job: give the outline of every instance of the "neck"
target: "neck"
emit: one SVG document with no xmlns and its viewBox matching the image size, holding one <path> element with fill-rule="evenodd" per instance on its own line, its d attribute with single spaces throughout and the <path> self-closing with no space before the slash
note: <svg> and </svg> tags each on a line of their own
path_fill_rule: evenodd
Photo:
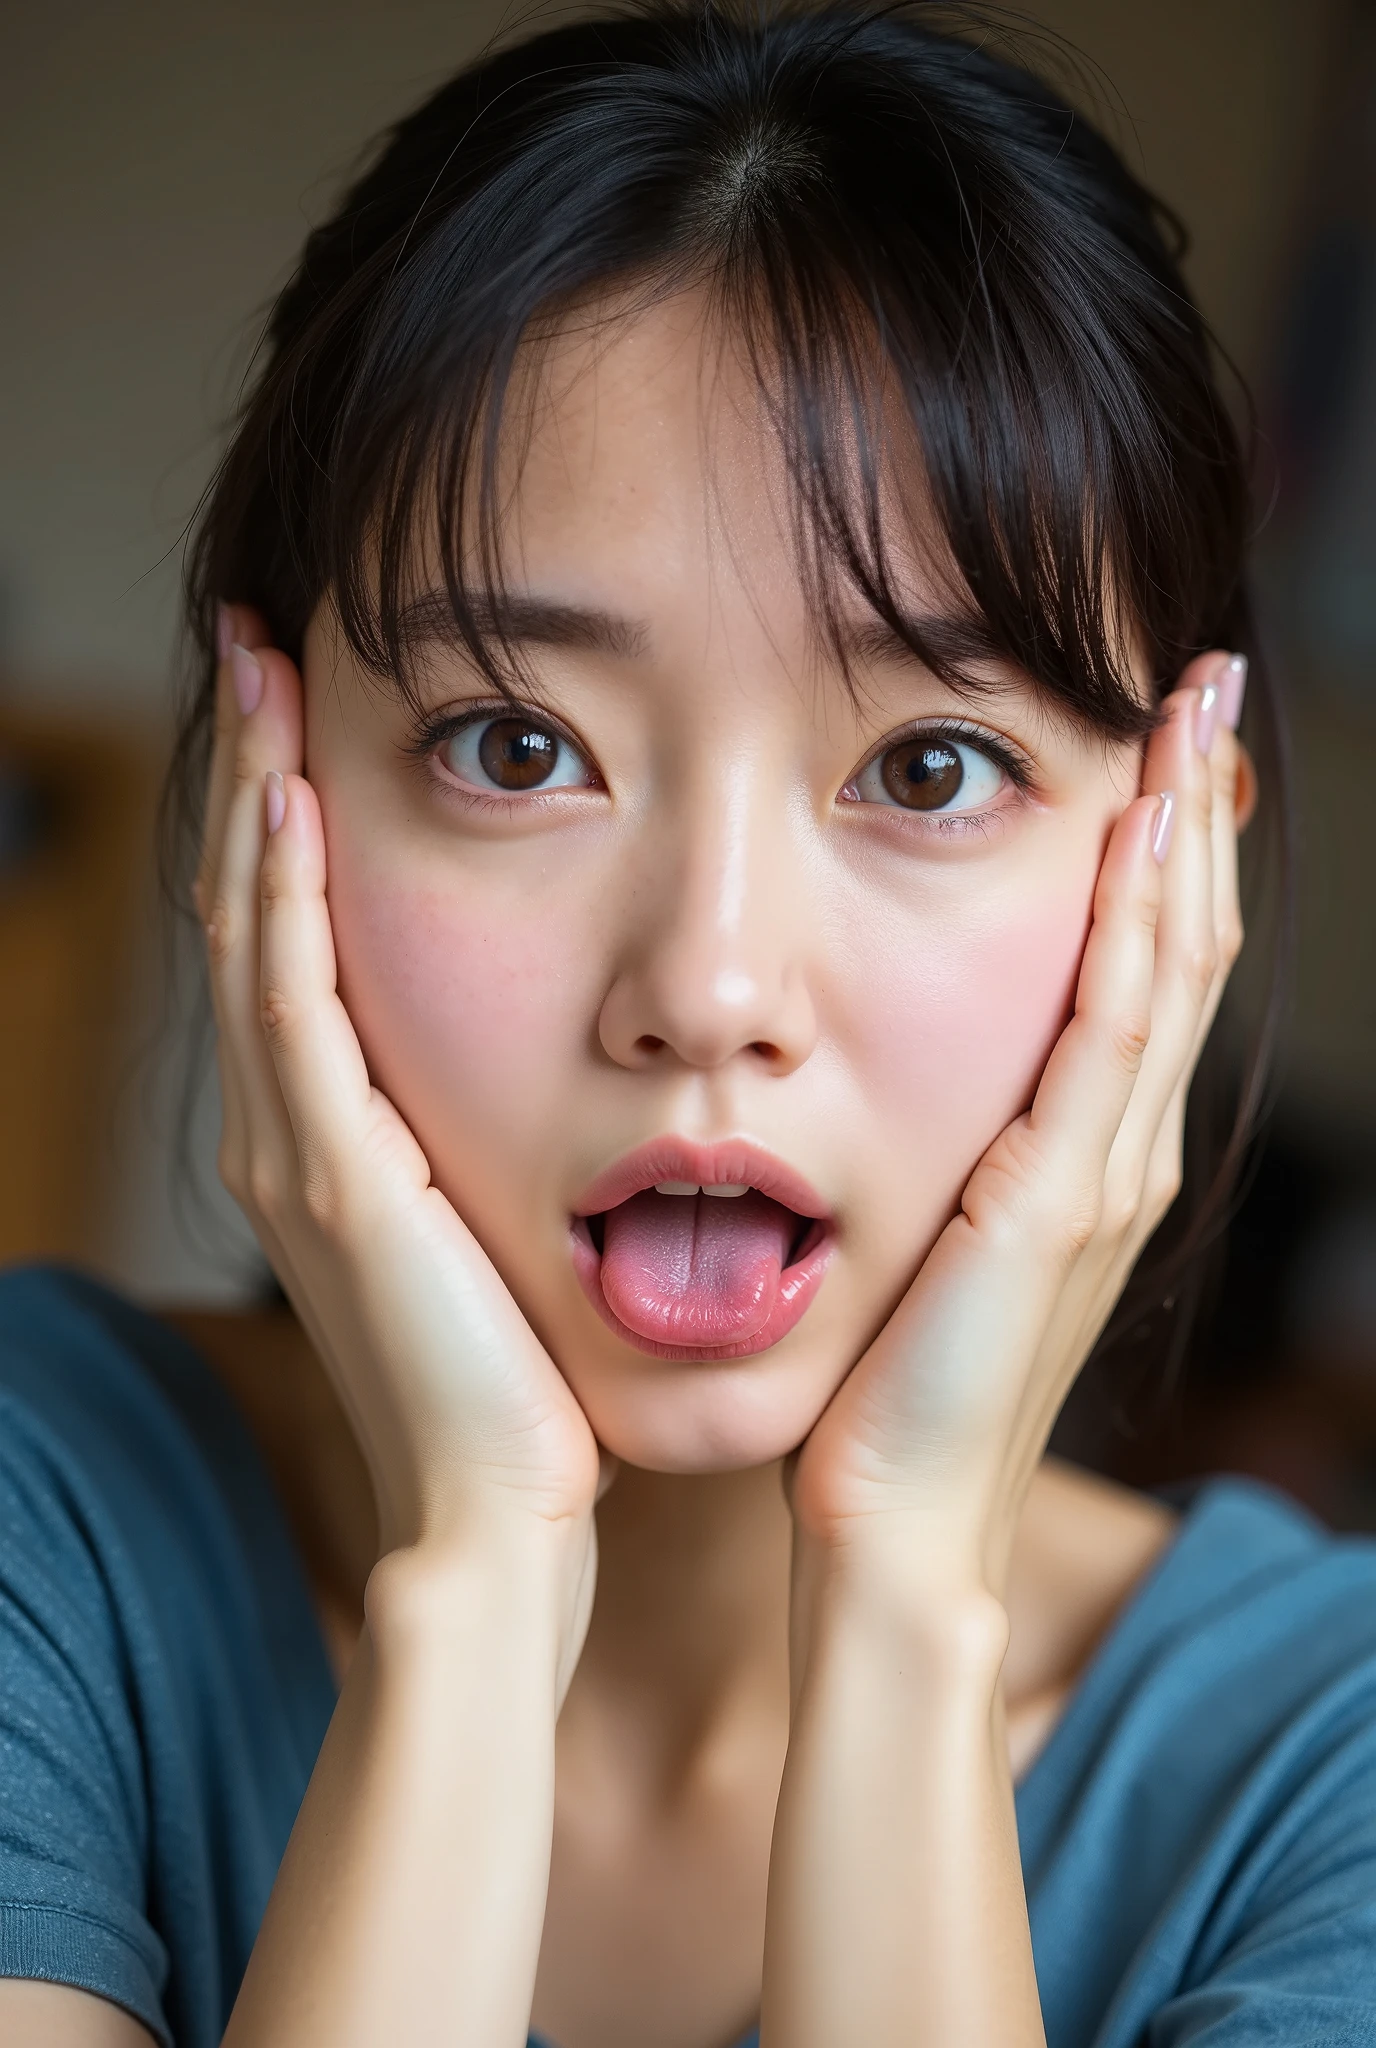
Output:
<svg viewBox="0 0 1376 2048">
<path fill-rule="evenodd" d="M 733 1732 L 769 1743 L 774 1724 L 787 1729 L 787 1635 L 791 1525 L 777 1465 L 731 1473 L 678 1477 L 624 1467 L 598 1509 L 599 1565 L 597 1598 L 586 1647 L 564 1709 L 560 1740 L 611 1739 L 627 1758 L 654 1742 L 645 1768 L 661 1772 L 687 1757 L 732 1747 Z M 241 1408 L 272 1472 L 309 1573 L 337 1673 L 345 1669 L 361 1628 L 363 1590 L 376 1553 L 375 1517 L 366 1466 L 327 1378 L 292 1314 L 278 1310 L 251 1315 L 183 1314 L 169 1316 L 218 1371 Z M 1049 1460 L 1034 1478 L 1018 1533 L 1008 1594 L 1010 1645 L 1004 1676 L 1011 1731 L 1026 1722 L 1021 1749 L 1029 1757 L 1123 1601 L 1168 1542 L 1175 1518 L 1159 1505 Z"/>
<path fill-rule="evenodd" d="M 787 1637 L 791 1525 L 777 1465 L 723 1475 L 662 1475 L 624 1467 L 598 1509 L 598 1592 L 587 1642 L 563 1715 L 570 1739 L 588 1722 L 616 1723 L 619 1739 L 640 1747 L 653 1729 L 661 1769 L 759 1718 L 787 1720 Z"/>
</svg>

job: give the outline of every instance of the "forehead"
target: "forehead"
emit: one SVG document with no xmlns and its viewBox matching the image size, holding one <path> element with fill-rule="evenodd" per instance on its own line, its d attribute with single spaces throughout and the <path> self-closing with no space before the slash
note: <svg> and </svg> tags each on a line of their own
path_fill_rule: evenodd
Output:
<svg viewBox="0 0 1376 2048">
<path fill-rule="evenodd" d="M 742 347 L 711 318 L 704 294 L 680 293 L 640 306 L 609 307 L 574 316 L 526 345 L 504 409 L 505 503 L 513 533 L 526 548 L 551 539 L 593 547 L 609 534 L 634 545 L 637 533 L 653 526 L 658 540 L 677 527 L 683 552 L 709 546 L 727 531 L 749 539 L 752 551 L 782 547 L 789 535 L 789 499 L 784 458 Z"/>
<path fill-rule="evenodd" d="M 461 575 L 471 622 L 484 640 L 494 623 L 498 637 L 526 601 L 613 622 L 614 634 L 598 629 L 598 643 L 684 664 L 777 670 L 795 681 L 843 680 L 853 701 L 856 672 L 912 670 L 915 658 L 893 618 L 922 629 L 915 644 L 945 648 L 937 667 L 959 694 L 1011 687 L 1059 724 L 1067 713 L 999 649 L 957 571 L 924 485 L 911 419 L 863 421 L 856 431 L 837 389 L 839 475 L 851 536 L 872 540 L 869 493 L 882 526 L 884 594 L 897 608 L 885 619 L 848 574 L 841 548 L 829 548 L 784 421 L 788 398 L 765 354 L 720 316 L 705 288 L 604 300 L 552 319 L 523 342 L 502 401 L 495 489 L 475 502 L 489 509 L 496 557 L 468 551 Z M 424 545 L 412 554 L 409 580 L 421 568 L 419 610 L 444 632 L 446 578 Z M 516 619 L 516 640 L 568 644 L 567 632 L 529 631 L 529 611 Z M 481 556 L 496 568 L 498 589 L 473 587 Z M 861 438 L 879 453 L 872 484 L 861 460 Z"/>
<path fill-rule="evenodd" d="M 499 505 L 504 572 L 530 585 L 568 576 L 613 577 L 617 587 L 665 604 L 677 588 L 694 607 L 743 605 L 812 640 L 817 611 L 815 526 L 790 462 L 771 373 L 745 339 L 717 315 L 705 289 L 598 307 L 569 317 L 525 346 L 504 407 Z M 959 600 L 949 556 L 909 464 L 905 480 L 893 462 L 878 491 L 893 579 L 915 611 L 951 608 Z M 860 621 L 868 608 L 837 584 L 844 607 Z"/>
</svg>

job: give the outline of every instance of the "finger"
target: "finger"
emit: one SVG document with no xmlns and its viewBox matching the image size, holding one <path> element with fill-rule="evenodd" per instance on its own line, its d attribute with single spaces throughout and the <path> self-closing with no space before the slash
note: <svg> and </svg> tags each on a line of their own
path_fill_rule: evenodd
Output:
<svg viewBox="0 0 1376 2048">
<path fill-rule="evenodd" d="M 1097 882 L 1093 918 L 1078 981 L 1074 1015 L 1052 1051 L 1027 1119 L 1027 1135 L 1051 1185 L 1064 1189 L 1079 1211 L 1097 1211 L 1106 1163 L 1135 1086 L 1149 1038 L 1162 870 L 1152 843 L 1171 813 L 1167 800 L 1153 793 L 1134 800 L 1111 833 Z"/>
<path fill-rule="evenodd" d="M 1136 1088 L 1111 1155 L 1106 1193 L 1110 1205 L 1130 1208 L 1141 1199 L 1158 1133 L 1197 1056 L 1218 970 L 1214 862 L 1214 758 L 1219 749 L 1220 674 L 1227 657 L 1215 654 L 1190 665 L 1168 703 L 1169 717 L 1154 736 L 1143 765 L 1147 788 L 1169 786 L 1176 792 L 1176 812 L 1164 871 L 1152 1000 L 1151 1035 Z"/>
<path fill-rule="evenodd" d="M 1217 688 L 1228 658 L 1216 654 L 1190 666 L 1144 759 L 1143 781 L 1149 788 L 1170 782 L 1184 793 L 1165 858 L 1150 999 L 1151 1021 L 1145 1051 L 1104 1170 L 1100 1218 L 1110 1252 L 1107 1287 L 1101 1262 L 1089 1261 L 1072 1274 L 1053 1324 L 1052 1352 L 1072 1374 L 1102 1327 L 1143 1246 L 1179 1189 L 1184 1100 L 1226 967 L 1222 962 L 1222 934 L 1236 877 L 1230 767 L 1237 745 L 1222 716 L 1203 726 L 1207 752 L 1199 746 L 1200 716 L 1227 703 L 1221 692 L 1211 703 L 1206 693 Z M 1066 1369 L 1048 1377 L 1029 1441 L 1040 1447 L 1069 1380 Z M 1068 1350 L 1061 1344 L 1058 1322 L 1076 1334 Z"/>
<path fill-rule="evenodd" d="M 1168 778 L 1179 799 L 1171 845 L 1165 865 L 1154 999 L 1153 1057 L 1145 1063 L 1143 1096 L 1145 1113 L 1158 1116 L 1198 1040 L 1200 1022 L 1214 985 L 1218 964 L 1214 874 L 1216 761 L 1219 745 L 1220 672 L 1223 656 L 1190 664 L 1172 701 L 1180 708 L 1168 731 L 1157 736 L 1162 742 L 1160 755 L 1149 758 L 1147 773 Z"/>
<path fill-rule="evenodd" d="M 1223 713 L 1213 752 L 1214 789 L 1213 826 L 1214 918 L 1219 967 L 1208 1023 L 1212 1018 L 1243 942 L 1239 868 L 1239 801 L 1244 758 L 1236 734 L 1246 680 L 1246 657 L 1232 655 L 1225 667 L 1221 681 Z"/>
<path fill-rule="evenodd" d="M 1243 754 L 1230 723 L 1221 720 L 1211 751 L 1213 920 L 1215 972 L 1198 1024 L 1192 1066 L 1197 1062 L 1214 1021 L 1225 988 L 1244 941 L 1240 898 L 1238 800 Z M 1232 656 L 1224 669 L 1220 687 L 1224 704 L 1236 683 L 1229 673 L 1240 660 L 1245 681 L 1245 660 Z M 1240 710 L 1240 690 L 1236 690 L 1236 701 Z"/>
<path fill-rule="evenodd" d="M 194 893 L 198 912 L 204 922 L 214 893 L 214 880 L 234 779 L 234 758 L 240 722 L 251 706 L 238 701 L 232 652 L 235 644 L 251 650 L 270 644 L 271 636 L 262 615 L 248 607 L 220 606 L 217 615 L 217 651 L 213 743 L 207 783 L 199 865 Z"/>
<path fill-rule="evenodd" d="M 1177 1083 L 1154 1145 L 1146 1179 L 1148 1194 L 1146 1228 L 1154 1228 L 1179 1190 L 1185 1118 L 1189 1086 L 1216 1017 L 1222 995 L 1242 944 L 1243 930 L 1240 905 L 1237 806 L 1243 755 L 1235 734 L 1246 670 L 1244 657 L 1230 657 L 1222 673 L 1220 722 L 1211 753 L 1213 788 L 1212 831 L 1213 917 L 1217 965 L 1211 989 L 1201 1011 L 1191 1056 Z"/>
<path fill-rule="evenodd" d="M 230 1190 L 243 1199 L 254 1158 L 289 1135 L 273 1068 L 262 1038 L 259 993 L 260 872 L 265 836 L 264 777 L 268 768 L 296 767 L 303 749 L 301 689 L 294 665 L 276 650 L 262 649 L 255 656 L 237 649 L 230 664 L 239 674 L 229 793 L 213 878 L 213 894 L 206 921 L 211 990 L 218 1032 L 225 1123 L 223 1153 Z M 242 701 L 253 705 L 246 715 L 237 708 Z"/>
<path fill-rule="evenodd" d="M 269 831 L 260 874 L 261 914 L 259 1007 L 262 1031 L 293 1133 L 302 1191 L 316 1217 L 340 1197 L 345 1177 L 340 1163 L 366 1155 L 373 1092 L 362 1050 L 337 991 L 336 960 L 325 892 L 326 872 L 323 826 L 315 793 L 300 775 L 268 777 L 266 800 Z"/>
</svg>

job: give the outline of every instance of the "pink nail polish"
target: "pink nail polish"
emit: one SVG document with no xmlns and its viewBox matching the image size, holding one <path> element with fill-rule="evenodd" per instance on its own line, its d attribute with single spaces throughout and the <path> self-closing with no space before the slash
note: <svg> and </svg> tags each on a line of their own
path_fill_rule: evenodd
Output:
<svg viewBox="0 0 1376 2048">
<path fill-rule="evenodd" d="M 237 702 L 241 715 L 246 718 L 256 710 L 262 698 L 264 677 L 261 665 L 251 653 L 236 643 L 230 650 L 231 674 Z"/>
<path fill-rule="evenodd" d="M 1175 799 L 1172 791 L 1161 792 L 1158 812 L 1153 826 L 1151 840 L 1152 852 L 1158 864 L 1163 864 L 1167 856 L 1173 832 L 1175 809 Z"/>
<path fill-rule="evenodd" d="M 231 648 L 234 643 L 234 623 L 232 615 L 227 605 L 219 604 L 216 611 L 215 637 L 217 658 L 221 663 L 229 658 Z"/>
<path fill-rule="evenodd" d="M 1211 683 L 1202 688 L 1196 713 L 1195 738 L 1198 751 L 1207 756 L 1210 752 L 1219 716 L 1220 692 L 1217 686 Z"/>
<path fill-rule="evenodd" d="M 1220 679 L 1220 716 L 1225 726 L 1235 732 L 1239 726 L 1248 674 L 1248 661 L 1246 655 L 1234 654 L 1225 666 Z"/>
<path fill-rule="evenodd" d="M 285 816 L 286 803 L 284 782 L 280 771 L 268 770 L 265 777 L 265 797 L 267 828 L 269 835 L 274 834 L 280 827 Z"/>
</svg>

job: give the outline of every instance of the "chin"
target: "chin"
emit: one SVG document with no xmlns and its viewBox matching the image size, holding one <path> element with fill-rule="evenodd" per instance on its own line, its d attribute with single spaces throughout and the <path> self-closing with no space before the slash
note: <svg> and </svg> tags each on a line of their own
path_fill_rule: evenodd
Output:
<svg viewBox="0 0 1376 2048">
<path fill-rule="evenodd" d="M 842 1351 L 801 1329 L 770 1349 L 742 1359 L 694 1362 L 657 1358 L 598 1336 L 588 1345 L 555 1344 L 552 1352 L 602 1447 L 627 1464 L 656 1473 L 694 1475 L 731 1472 L 773 1464 L 797 1449 L 812 1429 L 859 1353 L 854 1343 Z"/>
<path fill-rule="evenodd" d="M 778 1418 L 756 1419 L 742 1416 L 730 1401 L 684 1400 L 671 1395 L 641 1402 L 606 1404 L 607 1412 L 598 1419 L 589 1418 L 600 1445 L 623 1463 L 644 1471 L 669 1475 L 698 1476 L 736 1472 L 774 1465 L 800 1446 L 816 1421 L 821 1410 L 788 1427 L 781 1427 Z"/>
</svg>

